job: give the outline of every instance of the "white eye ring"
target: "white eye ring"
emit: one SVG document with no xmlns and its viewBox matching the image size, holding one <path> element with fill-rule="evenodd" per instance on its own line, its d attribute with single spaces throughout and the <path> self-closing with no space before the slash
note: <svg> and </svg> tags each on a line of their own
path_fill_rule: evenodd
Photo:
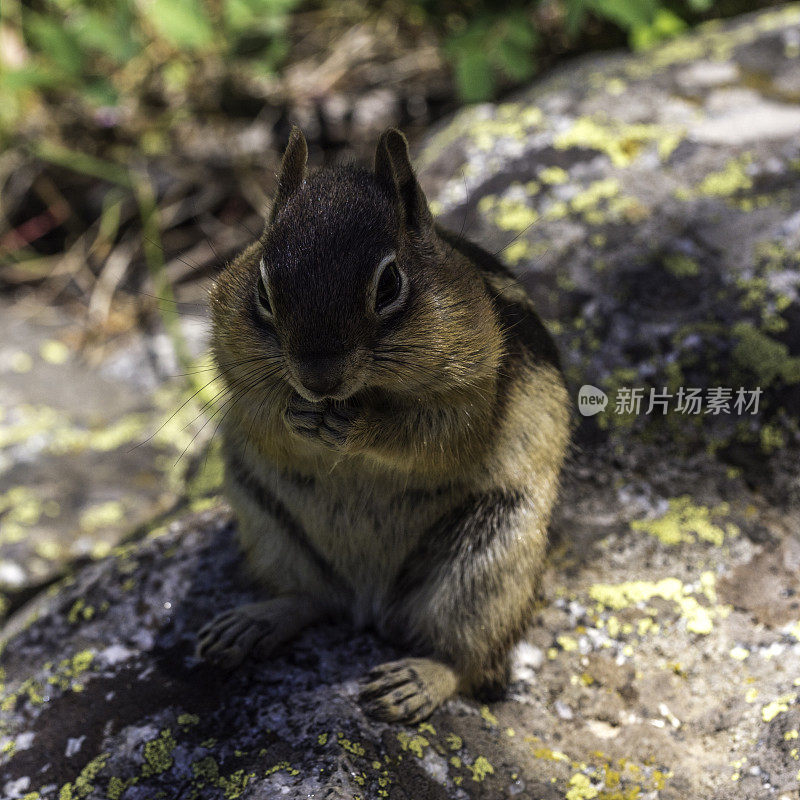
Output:
<svg viewBox="0 0 800 800">
<path fill-rule="evenodd" d="M 394 262 L 400 280 L 400 287 L 396 296 L 391 302 L 380 309 L 376 309 L 376 313 L 380 316 L 387 316 L 404 304 L 407 298 L 409 289 L 409 283 L 405 273 L 396 262 L 396 252 L 392 251 L 383 258 L 379 263 L 374 274 L 370 292 L 370 305 L 375 310 L 379 284 L 385 269 Z"/>
<path fill-rule="evenodd" d="M 256 298 L 258 310 L 266 319 L 270 321 L 274 319 L 272 299 L 270 295 L 269 284 L 267 277 L 265 261 L 263 255 L 259 262 L 259 267 L 260 279 L 256 285 Z M 265 306 L 261 298 L 261 287 L 262 285 L 269 305 Z"/>
</svg>

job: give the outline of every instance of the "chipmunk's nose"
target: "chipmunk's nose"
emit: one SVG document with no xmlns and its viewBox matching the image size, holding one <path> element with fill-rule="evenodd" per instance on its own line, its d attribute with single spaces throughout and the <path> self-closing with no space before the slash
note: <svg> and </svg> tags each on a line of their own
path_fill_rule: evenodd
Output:
<svg viewBox="0 0 800 800">
<path fill-rule="evenodd" d="M 345 363 L 345 358 L 337 354 L 312 353 L 299 356 L 296 361 L 296 367 L 299 379 L 305 388 L 311 392 L 323 396 L 332 394 L 339 388 L 342 382 Z"/>
</svg>

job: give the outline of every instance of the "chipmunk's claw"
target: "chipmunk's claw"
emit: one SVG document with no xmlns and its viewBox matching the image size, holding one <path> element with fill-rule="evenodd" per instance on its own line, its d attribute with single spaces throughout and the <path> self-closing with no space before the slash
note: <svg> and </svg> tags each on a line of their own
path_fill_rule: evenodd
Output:
<svg viewBox="0 0 800 800">
<path fill-rule="evenodd" d="M 211 662 L 224 669 L 230 670 L 238 666 L 260 641 L 269 635 L 273 627 L 266 616 L 259 613 L 261 604 L 256 603 L 239 607 L 220 614 L 201 629 L 198 635 L 199 640 L 196 652 L 197 656 Z"/>
<path fill-rule="evenodd" d="M 333 401 L 311 402 L 295 393 L 289 402 L 285 416 L 288 427 L 298 435 L 311 439 L 315 439 L 332 448 L 344 446 L 356 415 L 356 409 L 347 403 L 338 403 Z"/>
<path fill-rule="evenodd" d="M 440 662 L 422 658 L 407 658 L 381 665 L 370 672 L 367 681 L 361 688 L 360 698 L 366 713 L 384 721 L 394 721 L 412 724 L 424 720 L 445 700 L 456 691 L 457 680 L 453 670 Z"/>
<path fill-rule="evenodd" d="M 245 604 L 222 613 L 201 629 L 198 635 L 197 656 L 228 670 L 235 668 L 251 653 L 266 659 L 279 646 L 297 635 L 303 628 L 317 620 L 321 614 L 320 609 L 305 596 L 295 595 L 286 595 L 259 602 Z"/>
</svg>

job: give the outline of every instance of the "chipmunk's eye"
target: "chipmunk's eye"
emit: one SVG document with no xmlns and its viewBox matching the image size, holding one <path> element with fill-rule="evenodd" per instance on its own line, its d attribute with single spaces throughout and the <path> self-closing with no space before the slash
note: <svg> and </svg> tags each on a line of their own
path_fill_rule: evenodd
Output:
<svg viewBox="0 0 800 800">
<path fill-rule="evenodd" d="M 378 314 L 384 315 L 396 309 L 403 301 L 407 292 L 407 282 L 404 274 L 397 265 L 395 254 L 392 253 L 381 261 L 376 271 L 375 298 L 375 309 Z"/>
<path fill-rule="evenodd" d="M 257 282 L 257 297 L 259 309 L 265 317 L 271 320 L 273 317 L 272 307 L 270 302 L 267 287 L 267 282 L 266 267 L 263 257 L 259 263 L 259 276 Z"/>
</svg>

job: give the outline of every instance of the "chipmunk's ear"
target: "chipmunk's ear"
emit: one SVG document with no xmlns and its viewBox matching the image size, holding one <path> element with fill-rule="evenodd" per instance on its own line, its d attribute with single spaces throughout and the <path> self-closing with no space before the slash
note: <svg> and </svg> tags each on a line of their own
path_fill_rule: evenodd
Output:
<svg viewBox="0 0 800 800">
<path fill-rule="evenodd" d="M 269 223 L 271 224 L 286 204 L 291 195 L 301 186 L 306 176 L 306 167 L 308 155 L 307 143 L 302 132 L 298 127 L 294 126 L 291 131 L 288 143 L 283 155 L 280 172 L 278 176 L 278 187 L 270 214 Z"/>
<path fill-rule="evenodd" d="M 375 158 L 375 174 L 378 179 L 393 188 L 402 220 L 409 229 L 418 230 L 431 225 L 433 220 L 426 198 L 417 180 L 410 162 L 407 140 L 398 129 L 390 128 L 381 135 L 378 141 Z"/>
</svg>

